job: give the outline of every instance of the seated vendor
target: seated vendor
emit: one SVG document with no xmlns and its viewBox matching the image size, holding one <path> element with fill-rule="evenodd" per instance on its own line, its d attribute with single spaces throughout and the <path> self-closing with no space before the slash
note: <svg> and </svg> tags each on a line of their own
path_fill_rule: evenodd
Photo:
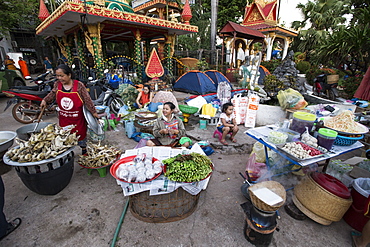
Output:
<svg viewBox="0 0 370 247">
<path fill-rule="evenodd" d="M 136 105 L 134 105 L 138 108 L 140 108 L 144 107 L 144 105 L 151 102 L 153 98 L 153 94 L 150 90 L 150 86 L 146 84 L 147 85 L 144 85 L 142 90 L 138 95 L 138 96 L 136 100 Z"/>
<path fill-rule="evenodd" d="M 147 141 L 147 146 L 158 146 L 162 145 L 167 146 L 176 146 L 177 143 L 184 147 L 188 147 L 192 144 L 190 138 L 185 137 L 186 131 L 183 123 L 181 119 L 174 114 L 175 106 L 172 102 L 166 102 L 163 106 L 162 117 L 158 118 L 153 128 L 153 134 L 155 138 Z"/>
</svg>

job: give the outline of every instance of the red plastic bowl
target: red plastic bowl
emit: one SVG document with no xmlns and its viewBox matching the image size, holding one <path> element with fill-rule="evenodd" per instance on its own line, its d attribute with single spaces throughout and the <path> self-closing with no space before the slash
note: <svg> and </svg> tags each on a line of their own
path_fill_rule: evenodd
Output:
<svg viewBox="0 0 370 247">
<path fill-rule="evenodd" d="M 127 183 L 137 184 L 149 182 L 157 178 L 161 175 L 162 172 L 159 173 L 152 178 L 143 182 L 129 182 L 120 178 L 116 176 L 116 172 L 120 165 L 125 163 L 133 161 L 136 156 L 136 155 L 132 156 L 129 156 L 121 159 L 114 163 L 110 168 L 110 172 L 113 177 L 120 181 Z M 157 161 L 159 159 L 153 158 L 152 161 L 153 162 Z"/>
<path fill-rule="evenodd" d="M 328 191 L 337 196 L 344 199 L 348 199 L 352 196 L 351 195 L 348 189 L 341 181 L 330 175 L 316 172 L 315 172 L 311 174 L 311 176 L 315 182 Z"/>
<path fill-rule="evenodd" d="M 188 182 L 176 181 L 174 182 L 188 183 L 192 183 L 201 181 L 207 179 L 212 173 L 214 169 L 214 166 L 211 162 L 211 166 L 210 164 L 212 170 L 206 177 L 198 181 Z M 164 175 L 166 172 L 167 165 L 164 165 L 163 170 Z"/>
</svg>

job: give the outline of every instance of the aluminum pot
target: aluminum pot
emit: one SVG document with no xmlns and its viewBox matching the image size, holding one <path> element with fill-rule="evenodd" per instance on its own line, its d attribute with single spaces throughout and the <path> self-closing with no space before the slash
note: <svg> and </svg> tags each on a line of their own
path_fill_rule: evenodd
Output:
<svg viewBox="0 0 370 247">
<path fill-rule="evenodd" d="M 35 132 L 39 132 L 39 131 L 47 126 L 53 123 L 44 122 L 40 122 L 37 127 L 35 131 L 34 130 L 35 127 L 37 123 L 35 123 L 29 124 L 18 129 L 16 131 L 18 138 L 22 139 L 23 140 L 28 141 L 33 131 Z"/>
<path fill-rule="evenodd" d="M 12 131 L 0 131 L 0 152 L 6 151 L 8 149 L 13 145 L 14 139 L 17 135 L 17 133 Z"/>
</svg>

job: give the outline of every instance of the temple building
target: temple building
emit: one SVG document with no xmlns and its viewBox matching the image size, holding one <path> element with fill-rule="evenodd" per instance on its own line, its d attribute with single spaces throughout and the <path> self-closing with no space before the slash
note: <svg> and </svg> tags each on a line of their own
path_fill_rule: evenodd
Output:
<svg viewBox="0 0 370 247">
<path fill-rule="evenodd" d="M 181 7 L 176 3 L 168 2 L 164 0 L 135 0 L 132 7 L 124 0 L 94 0 L 83 2 L 76 0 L 66 0 L 50 15 L 40 7 L 39 18 L 44 21 L 36 28 L 36 34 L 54 39 L 61 54 L 65 59 L 67 64 L 71 64 L 77 58 L 84 67 L 92 65 L 100 76 L 110 55 L 107 52 L 107 46 L 112 43 L 117 45 L 124 43 L 123 55 L 133 63 L 132 67 L 140 74 L 144 73 L 145 64 L 151 50 L 150 43 L 158 40 L 158 49 L 161 57 L 167 59 L 167 67 L 171 71 L 171 58 L 173 54 L 176 36 L 198 32 L 198 27 L 190 24 L 191 12 L 188 0 Z"/>
<path fill-rule="evenodd" d="M 286 57 L 289 46 L 293 40 L 298 34 L 298 31 L 279 25 L 278 8 L 279 1 L 275 0 L 255 0 L 254 2 L 246 6 L 243 20 L 240 25 L 229 21 L 220 31 L 219 34 L 223 39 L 226 50 L 226 62 L 228 62 L 231 68 L 239 67 L 237 66 L 241 63 L 242 51 L 244 51 L 244 56 L 254 56 L 257 52 L 262 51 L 263 55 L 263 60 L 270 60 L 273 52 L 274 45 L 279 46 L 282 51 L 282 59 Z M 255 42 L 262 42 L 262 47 L 254 46 Z"/>
</svg>

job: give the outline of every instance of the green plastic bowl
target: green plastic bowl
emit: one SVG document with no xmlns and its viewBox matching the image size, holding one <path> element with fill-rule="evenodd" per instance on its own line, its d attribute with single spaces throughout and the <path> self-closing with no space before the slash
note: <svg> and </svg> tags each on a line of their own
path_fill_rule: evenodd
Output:
<svg viewBox="0 0 370 247">
<path fill-rule="evenodd" d="M 198 108 L 196 107 L 191 106 L 187 105 L 179 105 L 179 108 L 182 113 L 191 114 L 193 114 L 197 112 L 198 110 Z"/>
</svg>

